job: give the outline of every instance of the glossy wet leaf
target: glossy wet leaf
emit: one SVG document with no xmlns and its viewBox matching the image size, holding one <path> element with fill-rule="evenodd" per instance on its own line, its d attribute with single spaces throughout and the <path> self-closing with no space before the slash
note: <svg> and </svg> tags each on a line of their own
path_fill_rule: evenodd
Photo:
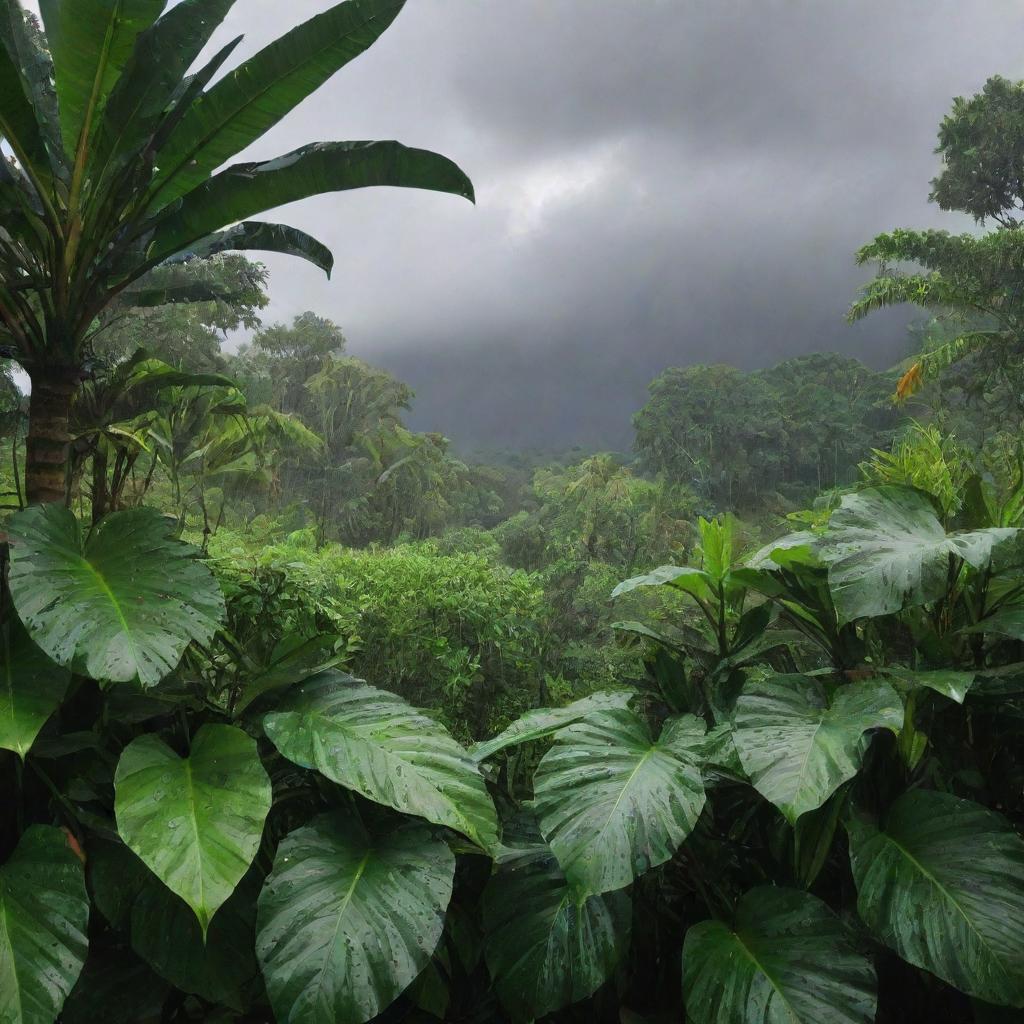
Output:
<svg viewBox="0 0 1024 1024">
<path fill-rule="evenodd" d="M 517 1021 L 534 1020 L 588 997 L 611 977 L 614 970 L 628 948 L 632 916 L 631 900 L 624 892 L 586 896 L 571 888 L 557 862 L 546 847 L 518 851 L 507 859 L 489 882 L 483 896 L 486 960 L 502 1003 Z"/>
<path fill-rule="evenodd" d="M 683 948 L 683 992 L 688 1022 L 699 1024 L 870 1024 L 875 1020 L 876 980 L 870 961 L 853 946 L 848 930 L 826 905 L 807 892 L 764 886 L 750 891 L 739 901 L 733 926 L 720 921 L 704 921 L 688 929 Z"/>
<path fill-rule="evenodd" d="M 857 910 L 876 936 L 908 962 L 929 971 L 970 996 L 998 1005 L 1024 1006 L 1024 842 L 1004 817 L 978 804 L 943 793 L 914 790 L 897 799 L 881 827 L 856 817 L 849 823 L 851 864 L 858 893 Z"/>
<path fill-rule="evenodd" d="M 259 847 L 263 826 L 271 805 L 271 785 L 252 738 L 236 727 L 208 723 L 194 736 L 188 758 L 181 758 L 155 735 L 145 735 L 133 741 L 122 753 L 115 776 L 115 808 L 119 832 L 127 845 L 169 889 L 191 906 L 203 930 L 247 871 Z"/>
<path fill-rule="evenodd" d="M 443 727 L 396 696 L 338 672 L 328 671 L 303 682 L 282 699 L 280 710 L 263 718 L 266 734 L 285 757 L 377 802 L 463 833 L 484 849 L 492 849 L 497 842 L 497 821 L 494 808 L 476 764 Z"/>
<path fill-rule="evenodd" d="M 886 728 L 898 733 L 903 721 L 903 704 L 892 686 L 883 680 L 869 680 L 839 685 L 829 703 L 822 681 L 799 675 L 775 675 L 749 681 L 736 702 L 733 738 L 742 765 L 756 789 L 779 808 L 791 823 L 805 813 L 821 806 L 841 784 L 858 773 L 864 750 L 863 736 L 869 730 Z"/>
<path fill-rule="evenodd" d="M 883 669 L 883 674 L 890 679 L 898 690 L 909 692 L 924 687 L 942 695 L 962 705 L 974 683 L 978 673 L 971 671 L 943 670 L 919 670 L 896 667 Z"/>
<path fill-rule="evenodd" d="M 693 828 L 706 800 L 699 766 L 706 727 L 695 716 L 681 716 L 667 721 L 658 740 L 654 740 L 644 719 L 625 709 L 601 712 L 564 730 L 538 767 L 534 780 L 535 806 L 540 828 L 569 881 L 583 892 L 602 893 L 628 886 L 641 873 L 668 860 Z"/>
<path fill-rule="evenodd" d="M 63 832 L 55 827 L 34 824 L 26 830 L 9 860 L 0 867 L 0 1020 L 5 1024 L 52 1024 L 80 974 L 86 958 L 89 906 L 81 860 L 73 853 Z"/>
<path fill-rule="evenodd" d="M 627 579 L 616 586 L 611 595 L 612 599 L 641 587 L 658 586 L 666 585 L 698 597 L 710 597 L 711 578 L 707 572 L 693 567 L 666 565 L 657 568 L 646 574 Z"/>
<path fill-rule="evenodd" d="M 941 597 L 947 589 L 950 557 L 962 559 L 977 570 L 990 563 L 994 547 L 1017 536 L 1017 529 L 993 528 L 947 534 L 926 495 L 914 489 L 896 486 L 882 486 L 844 495 L 840 508 L 833 513 L 820 554 L 828 566 L 829 586 L 842 622 L 894 613 L 902 608 L 931 602 Z"/>
<path fill-rule="evenodd" d="M 355 818 L 338 813 L 322 816 L 287 836 L 278 847 L 273 870 L 259 898 L 256 949 L 277 1024 L 360 1024 L 378 1015 L 406 989 L 427 965 L 441 937 L 454 877 L 454 856 L 436 831 L 425 825 L 408 825 L 384 836 L 370 837 Z"/>
<path fill-rule="evenodd" d="M 32 507 L 13 516 L 8 529 L 12 541 L 9 586 L 14 604 L 33 641 L 54 661 L 102 681 L 127 681 L 137 678 L 146 686 L 154 685 L 177 665 L 186 646 L 194 639 L 205 644 L 219 624 L 225 610 L 221 592 L 209 569 L 196 558 L 197 550 L 171 536 L 172 525 L 155 509 L 143 508 L 113 513 L 87 532 L 71 512 L 53 503 Z"/>
<path fill-rule="evenodd" d="M 0 655 L 2 659 L 0 685 L 0 748 L 12 751 L 24 759 L 43 725 L 60 704 L 69 683 L 70 673 L 50 660 L 30 639 L 20 621 L 13 617 L 0 630 Z"/>
<path fill-rule="evenodd" d="M 635 694 L 632 690 L 595 693 L 563 707 L 535 709 L 527 712 L 494 738 L 477 744 L 469 752 L 475 761 L 480 762 L 511 746 L 544 738 L 599 711 L 625 708 Z"/>
</svg>

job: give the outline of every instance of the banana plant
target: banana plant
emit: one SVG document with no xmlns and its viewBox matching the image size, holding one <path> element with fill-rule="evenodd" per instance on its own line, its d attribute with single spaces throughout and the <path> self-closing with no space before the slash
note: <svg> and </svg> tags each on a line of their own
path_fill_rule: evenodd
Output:
<svg viewBox="0 0 1024 1024">
<path fill-rule="evenodd" d="M 0 345 L 26 369 L 31 381 L 25 488 L 29 503 L 67 500 L 68 420 L 73 396 L 88 369 L 91 342 L 102 312 L 127 290 L 145 291 L 145 275 L 169 259 L 234 250 L 264 250 L 299 256 L 330 274 L 333 256 L 323 243 L 292 227 L 249 219 L 281 205 L 318 194 L 377 185 L 429 189 L 473 199 L 473 187 L 464 173 L 445 157 L 390 141 L 319 141 L 274 159 L 223 165 L 257 140 L 342 67 L 371 46 L 399 14 L 405 0 L 347 0 L 323 11 L 222 75 L 240 37 L 199 60 L 235 0 L 187 0 L 168 7 L 165 0 L 42 0 L 42 32 L 16 0 L 0 0 L 0 141 L 13 158 L 0 161 Z M 134 296 L 133 303 L 195 300 L 162 287 L 155 294 Z"/>
</svg>

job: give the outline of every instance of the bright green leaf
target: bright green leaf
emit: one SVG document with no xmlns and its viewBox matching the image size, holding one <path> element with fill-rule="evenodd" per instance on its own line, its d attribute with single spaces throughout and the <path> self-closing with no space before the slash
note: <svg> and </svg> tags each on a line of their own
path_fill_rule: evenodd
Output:
<svg viewBox="0 0 1024 1024">
<path fill-rule="evenodd" d="M 902 726 L 904 710 L 898 695 L 886 681 L 870 680 L 838 686 L 830 704 L 821 682 L 802 675 L 775 675 L 749 681 L 736 701 L 733 737 L 741 763 L 756 789 L 779 808 L 792 824 L 805 812 L 819 808 L 840 785 L 858 773 L 863 751 L 862 736 L 870 729 L 887 728 L 897 733 Z"/>
<path fill-rule="evenodd" d="M 597 692 L 563 707 L 553 708 L 538 708 L 527 712 L 494 738 L 474 745 L 469 752 L 478 763 L 511 746 L 540 739 L 551 735 L 566 727 L 584 719 L 597 711 L 625 708 L 635 694 L 631 691 Z"/>
<path fill-rule="evenodd" d="M 12 542 L 9 587 L 16 609 L 34 642 L 56 662 L 102 681 L 128 681 L 136 678 L 151 687 L 176 666 L 189 641 L 208 642 L 223 616 L 224 604 L 219 588 L 208 568 L 196 559 L 196 549 L 171 537 L 171 524 L 157 511 L 148 507 L 110 514 L 85 535 L 73 513 L 56 503 L 27 508 L 10 519 L 9 534 Z"/>
<path fill-rule="evenodd" d="M 0 629 L 0 652 L 2 656 L 2 681 L 0 685 L 0 748 L 15 751 L 23 760 L 46 721 L 59 705 L 68 685 L 70 673 L 50 660 L 29 638 L 20 622 L 13 618 Z"/>
<path fill-rule="evenodd" d="M 562 732 L 553 748 L 542 759 L 534 779 L 535 807 L 543 834 L 570 882 L 583 893 L 602 893 L 626 887 L 640 874 L 668 860 L 693 828 L 706 800 L 698 761 L 703 749 L 705 724 L 692 715 L 669 719 L 656 742 L 642 718 L 625 709 L 600 712 Z"/>
<path fill-rule="evenodd" d="M 152 733 L 135 739 L 122 753 L 115 776 L 115 808 L 119 833 L 127 844 L 167 886 L 193 908 L 204 934 L 211 919 L 247 871 L 259 847 L 263 826 L 271 805 L 271 785 L 252 738 L 234 726 L 207 724 L 194 736 L 188 758 L 181 758 Z"/>
<path fill-rule="evenodd" d="M 461 832 L 488 851 L 497 844 L 497 818 L 479 770 L 465 750 L 436 722 L 415 710 L 399 697 L 333 670 L 303 681 L 283 698 L 279 711 L 264 717 L 265 733 L 284 756 L 303 767 L 314 769 L 333 781 L 379 803 Z"/>
<path fill-rule="evenodd" d="M 711 597 L 710 586 L 711 578 L 707 572 L 692 567 L 665 565 L 654 569 L 650 573 L 625 580 L 615 587 L 611 594 L 612 600 L 639 587 L 667 585 L 700 598 Z"/>
</svg>

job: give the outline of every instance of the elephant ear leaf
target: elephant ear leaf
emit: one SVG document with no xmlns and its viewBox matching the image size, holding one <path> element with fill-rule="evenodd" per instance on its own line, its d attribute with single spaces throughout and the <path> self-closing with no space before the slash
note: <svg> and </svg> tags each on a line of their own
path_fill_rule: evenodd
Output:
<svg viewBox="0 0 1024 1024">
<path fill-rule="evenodd" d="M 83 867 L 59 828 L 34 824 L 25 831 L 12 857 L 0 867 L 0 1021 L 11 1024 L 52 1024 L 83 968 L 86 956 L 89 907 Z"/>
<path fill-rule="evenodd" d="M 538 766 L 534 781 L 535 807 L 541 831 L 570 882 L 582 892 L 601 893 L 623 888 L 645 871 L 669 860 L 695 825 L 706 800 L 700 767 L 704 749 L 705 724 L 689 714 L 668 720 L 658 740 L 653 739 L 644 720 L 628 709 L 601 712 L 565 730 Z"/>
<path fill-rule="evenodd" d="M 188 758 L 181 758 L 152 733 L 135 739 L 122 753 L 115 775 L 115 808 L 118 830 L 126 843 L 164 884 L 191 906 L 205 935 L 211 919 L 244 876 L 256 854 L 271 804 L 271 785 L 258 754 L 255 741 L 238 727 L 207 723 L 195 735 Z"/>
<path fill-rule="evenodd" d="M 970 996 L 994 1004 L 1024 1007 L 1024 843 L 1004 817 L 978 804 L 943 793 L 916 790 L 903 795 L 892 805 L 882 827 L 855 818 L 849 823 L 851 864 L 858 893 L 857 911 L 873 932 L 908 962 L 930 972 Z"/>
<path fill-rule="evenodd" d="M 426 967 L 443 934 L 445 912 L 451 896 L 456 860 L 444 840 L 423 824 L 407 825 L 387 835 L 370 837 L 356 819 L 341 815 L 324 815 L 287 836 L 278 847 L 274 868 L 258 901 L 256 950 L 276 1019 L 301 1024 L 362 1024 L 384 1011 Z"/>
<path fill-rule="evenodd" d="M 776 675 L 748 682 L 736 703 L 733 739 L 741 763 L 756 789 L 783 812 L 792 824 L 803 814 L 819 807 L 844 783 L 859 771 L 863 750 L 862 736 L 870 729 L 887 728 L 897 733 L 902 726 L 904 711 L 902 702 L 892 686 L 881 680 L 868 680 L 840 686 L 829 704 L 820 681 L 801 675 Z"/>
<path fill-rule="evenodd" d="M 2 680 L 0 684 L 0 748 L 15 751 L 23 760 L 46 721 L 59 705 L 70 681 L 70 673 L 50 660 L 29 638 L 24 628 L 17 619 L 12 617 L 0 630 L 0 640 L 2 659 Z"/>
<path fill-rule="evenodd" d="M 197 550 L 171 536 L 169 523 L 156 509 L 142 508 L 110 514 L 86 534 L 72 512 L 55 504 L 32 507 L 12 517 L 8 530 L 12 542 L 9 587 L 13 602 L 33 641 L 55 662 L 103 682 L 138 681 L 151 687 L 176 667 L 189 641 L 208 642 L 224 615 L 224 602 L 218 585 L 208 568 L 196 558 Z"/>
<path fill-rule="evenodd" d="M 683 947 L 683 991 L 688 1021 L 698 1024 L 822 1024 L 871 1024 L 876 1018 L 876 979 L 868 959 L 856 950 L 845 925 L 817 898 L 805 892 L 764 886 L 750 891 L 738 903 L 734 928 L 720 921 L 704 921 L 688 929 Z"/>
<path fill-rule="evenodd" d="M 477 766 L 466 751 L 436 722 L 409 706 L 402 698 L 335 671 L 326 671 L 297 685 L 281 703 L 280 710 L 264 717 L 264 731 L 284 757 L 303 767 L 315 769 L 330 780 L 369 799 L 464 834 L 486 851 L 497 845 L 497 816 Z"/>
<path fill-rule="evenodd" d="M 544 738 L 584 719 L 598 711 L 625 708 L 634 695 L 633 691 L 608 691 L 595 693 L 563 707 L 534 709 L 527 712 L 498 735 L 489 740 L 474 745 L 470 752 L 475 761 L 480 762 L 511 746 Z"/>
<path fill-rule="evenodd" d="M 542 845 L 516 851 L 506 858 L 485 889 L 483 899 L 486 959 L 502 1003 L 517 1022 L 539 1019 L 592 995 L 611 975 L 629 943 L 632 910 L 630 898 L 622 892 L 588 896 L 571 887 L 549 849 Z"/>
<path fill-rule="evenodd" d="M 950 556 L 957 557 L 978 570 L 989 565 L 995 547 L 1017 536 L 1019 530 L 1007 528 L 992 528 L 947 534 L 926 495 L 911 488 L 890 485 L 866 489 L 843 497 L 841 506 L 831 516 L 828 532 L 818 554 L 828 567 L 829 586 L 842 622 L 894 613 L 905 607 L 925 604 L 940 598 L 947 590 Z"/>
</svg>

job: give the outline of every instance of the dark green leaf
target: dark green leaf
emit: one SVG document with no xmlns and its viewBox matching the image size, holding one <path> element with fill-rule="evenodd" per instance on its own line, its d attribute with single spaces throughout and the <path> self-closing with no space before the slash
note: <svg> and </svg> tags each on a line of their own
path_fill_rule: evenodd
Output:
<svg viewBox="0 0 1024 1024">
<path fill-rule="evenodd" d="M 306 233 L 286 225 L 252 221 L 246 221 L 214 234 L 196 243 L 189 251 L 204 258 L 221 252 L 250 250 L 276 252 L 299 257 L 307 260 L 324 271 L 330 278 L 334 260 L 332 253 L 325 245 Z"/>
<path fill-rule="evenodd" d="M 361 1024 L 383 1011 L 425 969 L 440 939 L 454 878 L 454 856 L 443 841 L 424 825 L 402 827 L 388 836 L 370 837 L 355 818 L 326 814 L 286 837 L 279 846 L 273 870 L 259 899 L 256 949 L 278 1024 Z"/>
<path fill-rule="evenodd" d="M 620 892 L 587 897 L 571 889 L 550 851 L 543 847 L 518 853 L 507 860 L 489 882 L 483 897 L 486 960 L 503 1004 L 518 1022 L 542 1017 L 588 997 L 608 980 L 628 947 L 632 913 L 629 897 Z"/>
<path fill-rule="evenodd" d="M 81 972 L 86 957 L 89 908 L 82 866 L 60 829 L 34 824 L 26 830 L 11 858 L 0 867 L 0 1020 L 7 1024 L 52 1024 Z"/>
<path fill-rule="evenodd" d="M 290 31 L 241 65 L 210 89 L 187 113 L 160 151 L 157 184 L 157 205 L 164 206 L 205 180 L 215 169 L 254 142 L 337 71 L 368 48 L 386 30 L 402 8 L 405 0 L 351 0 L 334 6 Z M 216 227 L 240 218 L 225 217 Z"/>
<path fill-rule="evenodd" d="M 765 886 L 751 890 L 738 903 L 734 929 L 720 921 L 705 921 L 688 929 L 683 950 L 683 989 L 688 1021 L 697 1024 L 870 1024 L 875 1020 L 876 980 L 870 962 L 855 949 L 846 928 L 824 903 L 807 893 Z"/>
<path fill-rule="evenodd" d="M 159 223 L 146 257 L 157 263 L 189 247 L 226 225 L 310 196 L 365 187 L 386 186 L 434 190 L 473 199 L 472 183 L 451 160 L 430 151 L 408 148 L 396 142 L 359 142 L 317 142 L 271 161 L 233 165 L 194 189 Z"/>
<path fill-rule="evenodd" d="M 874 933 L 910 963 L 929 971 L 969 995 L 999 1005 L 1024 1006 L 1024 843 L 1004 817 L 978 804 L 943 793 L 916 790 L 905 794 L 892 805 L 882 828 L 858 818 L 849 823 L 851 864 L 858 892 L 858 912 Z"/>
</svg>

